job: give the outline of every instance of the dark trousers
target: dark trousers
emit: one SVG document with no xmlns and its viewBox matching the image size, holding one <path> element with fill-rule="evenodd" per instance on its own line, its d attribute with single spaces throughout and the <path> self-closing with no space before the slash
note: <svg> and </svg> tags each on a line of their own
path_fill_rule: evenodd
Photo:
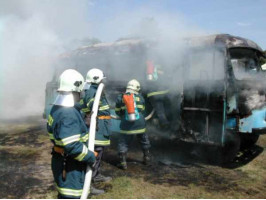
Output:
<svg viewBox="0 0 266 200">
<path fill-rule="evenodd" d="M 62 198 L 65 199 L 69 198 L 74 199 L 79 199 L 82 193 L 82 191 L 84 183 L 86 167 L 86 163 L 83 163 L 76 160 L 72 158 L 67 158 L 66 161 L 66 167 L 65 165 L 66 174 L 65 178 L 63 178 L 64 162 L 64 158 L 60 155 L 62 154 L 53 153 L 52 156 L 52 170 L 58 193 L 58 198 Z"/>
<path fill-rule="evenodd" d="M 105 147 L 103 146 L 95 146 L 95 150 L 93 151 L 95 151 L 99 154 L 98 155 L 96 158 L 96 162 L 94 166 L 94 170 L 92 174 L 92 179 L 96 177 L 99 173 L 100 168 L 101 166 L 101 162 L 104 152 Z"/>
<path fill-rule="evenodd" d="M 142 150 L 146 150 L 150 148 L 151 147 L 149 139 L 147 134 L 145 133 L 141 134 L 132 134 L 133 135 L 125 134 L 120 134 L 119 139 L 118 148 L 118 152 L 121 153 L 126 153 L 130 144 L 133 140 L 135 135 L 140 143 L 142 148 Z"/>
<path fill-rule="evenodd" d="M 166 116 L 166 113 L 164 105 L 163 98 L 159 98 L 155 96 L 153 96 L 149 98 L 150 101 L 152 105 L 155 110 L 157 116 L 161 125 L 168 125 L 169 123 L 169 122 Z"/>
</svg>

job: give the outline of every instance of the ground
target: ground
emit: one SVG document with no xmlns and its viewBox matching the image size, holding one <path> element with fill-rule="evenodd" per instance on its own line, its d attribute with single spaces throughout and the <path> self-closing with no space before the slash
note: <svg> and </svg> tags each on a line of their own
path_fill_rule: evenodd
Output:
<svg viewBox="0 0 266 200">
<path fill-rule="evenodd" d="M 214 153 L 204 147 L 197 147 L 181 143 L 164 136 L 152 136 L 151 140 L 153 147 L 151 151 L 153 155 L 153 159 L 152 166 L 144 166 L 142 163 L 142 155 L 137 141 L 133 142 L 128 156 L 129 164 L 128 170 L 124 171 L 116 167 L 118 160 L 115 147 L 116 145 L 116 134 L 113 138 L 113 146 L 107 150 L 103 164 L 102 173 L 106 175 L 110 175 L 114 178 L 110 183 L 97 185 L 97 187 L 105 189 L 107 193 L 92 198 L 110 199 L 119 198 L 204 198 L 266 198 L 266 136 L 261 136 L 255 146 L 250 149 L 241 151 L 238 156 L 232 163 L 225 165 L 214 163 L 207 158 L 202 152 Z M 0 198 L 28 198 L 32 199 L 41 198 L 56 198 L 57 194 L 53 183 L 53 179 L 50 166 L 50 161 L 51 157 L 50 153 L 52 145 L 49 140 L 46 130 L 46 121 L 37 117 L 33 117 L 23 121 L 17 121 L 19 120 L 0 122 Z"/>
</svg>

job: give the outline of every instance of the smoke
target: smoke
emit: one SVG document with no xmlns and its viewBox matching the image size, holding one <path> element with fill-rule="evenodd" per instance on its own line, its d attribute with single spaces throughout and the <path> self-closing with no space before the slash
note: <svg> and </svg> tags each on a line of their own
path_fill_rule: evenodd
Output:
<svg viewBox="0 0 266 200">
<path fill-rule="evenodd" d="M 247 80 L 238 81 L 239 93 L 239 110 L 241 114 L 242 115 L 246 116 L 250 114 L 251 114 L 252 110 L 259 109 L 263 108 L 266 104 L 265 94 L 265 90 L 266 86 L 264 81 L 260 80 L 257 76 L 257 80 L 252 79 L 247 81 Z"/>
<path fill-rule="evenodd" d="M 175 73 L 179 75 L 180 73 L 176 71 L 176 61 L 181 60 L 182 52 L 185 47 L 181 41 L 186 37 L 201 35 L 205 31 L 187 24 L 183 16 L 179 14 L 171 14 L 153 9 L 146 5 L 141 9 L 123 10 L 123 6 L 116 2 L 113 6 L 107 9 L 108 11 L 113 9 L 114 14 L 111 19 L 108 13 L 95 13 L 95 4 L 99 4 L 99 1 L 85 0 L 81 0 L 77 1 L 73 0 L 45 0 L 41 1 L 31 0 L 10 0 L 8 1 L 0 1 L 0 23 L 1 45 L 1 71 L 0 118 L 16 118 L 30 115 L 41 114 L 44 108 L 45 95 L 45 86 L 47 82 L 51 80 L 55 69 L 55 62 L 58 58 L 57 56 L 64 52 L 68 52 L 82 45 L 83 39 L 96 37 L 103 41 L 113 41 L 120 38 L 127 37 L 139 37 L 147 39 L 156 39 L 158 41 L 158 48 L 154 51 L 162 56 L 165 65 L 170 66 Z M 106 17 L 102 20 L 94 20 L 99 14 Z M 67 63 L 64 67 L 74 67 L 73 64 Z M 93 67 L 102 67 L 100 66 L 90 66 Z M 86 68 L 82 73 L 89 69 Z"/>
<path fill-rule="evenodd" d="M 88 1 L 82 0 L 78 2 L 71 0 L 60 0 L 54 1 L 46 0 L 42 1 L 28 0 L 11 0 L 0 2 L 0 18 L 1 52 L 1 71 L 0 118 L 17 118 L 30 115 L 41 114 L 44 108 L 44 100 L 45 86 L 47 81 L 51 80 L 55 58 L 66 49 L 73 48 L 68 45 L 73 39 L 85 37 L 89 37 L 89 26 L 84 17 Z"/>
</svg>

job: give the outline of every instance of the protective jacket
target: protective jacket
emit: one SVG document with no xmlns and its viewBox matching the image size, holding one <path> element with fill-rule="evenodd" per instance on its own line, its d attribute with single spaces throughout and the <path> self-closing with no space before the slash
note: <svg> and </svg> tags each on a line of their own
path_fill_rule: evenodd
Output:
<svg viewBox="0 0 266 200">
<path fill-rule="evenodd" d="M 52 152 L 52 169 L 54 178 L 59 195 L 63 198 L 80 198 L 82 191 L 84 183 L 84 178 L 87 164 L 91 164 L 95 162 L 95 158 L 94 153 L 88 150 L 86 143 L 89 137 L 87 128 L 79 112 L 73 107 L 66 107 L 54 105 L 51 110 L 50 114 L 48 118 L 47 128 L 50 138 L 54 145 Z"/>
<path fill-rule="evenodd" d="M 97 122 L 97 127 L 95 139 L 95 145 L 98 146 L 109 146 L 110 144 L 111 125 L 110 108 L 107 100 L 104 94 L 105 93 L 103 93 L 100 99 L 99 110 L 98 109 Z M 90 113 L 92 110 L 93 105 L 95 98 L 96 93 L 98 86 L 98 84 L 92 84 L 88 90 L 85 90 L 85 94 L 84 98 L 82 98 L 78 104 L 76 104 L 77 109 L 79 109 L 83 112 L 86 113 Z"/>
<path fill-rule="evenodd" d="M 156 114 L 158 117 L 161 124 L 161 125 L 166 126 L 170 123 L 169 122 L 166 116 L 166 113 L 164 105 L 165 98 L 166 98 L 169 92 L 168 88 L 167 88 L 163 85 L 159 84 L 159 83 L 158 79 L 157 81 L 149 82 L 147 90 L 147 99 L 150 103 L 156 112 Z"/>
<path fill-rule="evenodd" d="M 136 103 L 136 106 L 139 113 L 139 119 L 138 119 L 135 121 L 128 121 L 126 118 L 126 107 L 124 102 L 123 101 L 123 95 L 125 94 L 120 94 L 117 99 L 115 111 L 117 115 L 121 117 L 120 132 L 120 133 L 125 134 L 141 134 L 145 133 L 146 129 L 146 124 L 144 116 L 145 106 L 145 102 L 143 97 L 139 94 L 134 94 Z"/>
<path fill-rule="evenodd" d="M 169 93 L 169 89 L 164 86 L 160 85 L 158 80 L 153 82 L 149 82 L 147 89 L 147 98 L 150 98 L 156 100 L 161 100 Z"/>
</svg>

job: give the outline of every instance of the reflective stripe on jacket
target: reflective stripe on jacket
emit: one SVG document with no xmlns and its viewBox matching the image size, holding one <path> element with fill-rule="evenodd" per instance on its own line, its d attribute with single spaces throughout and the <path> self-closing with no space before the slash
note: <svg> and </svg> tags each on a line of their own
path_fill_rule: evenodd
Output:
<svg viewBox="0 0 266 200">
<path fill-rule="evenodd" d="M 88 140 L 88 131 L 84 122 L 79 112 L 73 107 L 66 107 L 58 106 L 54 105 L 51 110 L 50 114 L 48 118 L 47 128 L 49 136 L 54 145 L 64 148 L 64 152 L 69 156 L 70 156 L 78 161 L 89 162 L 94 162 L 94 158 L 93 153 L 89 151 L 85 142 Z"/>
<path fill-rule="evenodd" d="M 95 145 L 102 146 L 108 146 L 110 145 L 111 125 L 111 118 L 109 119 L 103 117 L 106 116 L 110 116 L 110 107 L 104 93 L 102 93 L 102 95 L 100 99 L 100 102 L 98 112 L 98 116 L 102 116 L 97 118 L 97 131 L 95 137 Z M 76 106 L 76 107 L 82 111 L 82 112 L 87 113 L 91 112 L 95 98 L 98 86 L 97 84 L 92 84 L 88 90 L 85 90 L 85 95 Z"/>
<path fill-rule="evenodd" d="M 120 116 L 121 117 L 120 132 L 120 133 L 125 134 L 140 134 L 145 133 L 146 129 L 146 124 L 144 116 L 145 108 L 145 102 L 143 97 L 139 94 L 135 94 L 136 104 L 138 110 L 140 115 L 140 117 L 138 120 L 131 122 L 133 121 L 130 121 L 126 120 L 125 113 L 126 107 L 123 101 L 123 94 L 120 94 L 117 99 L 116 104 L 115 110 L 116 114 Z"/>
</svg>

